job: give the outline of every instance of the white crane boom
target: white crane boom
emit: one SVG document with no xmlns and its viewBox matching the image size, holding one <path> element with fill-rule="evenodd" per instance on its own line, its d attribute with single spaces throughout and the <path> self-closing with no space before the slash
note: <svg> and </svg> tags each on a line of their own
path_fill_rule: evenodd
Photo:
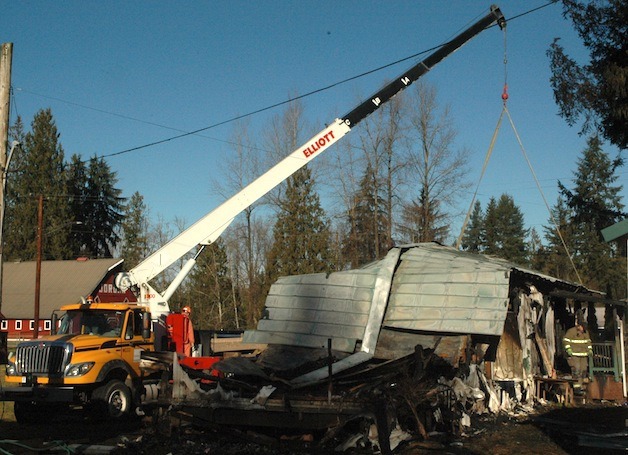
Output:
<svg viewBox="0 0 628 455">
<path fill-rule="evenodd" d="M 116 277 L 116 285 L 121 289 L 133 288 L 137 291 L 139 302 L 149 305 L 154 316 L 170 311 L 166 302 L 192 268 L 200 251 L 194 258 L 189 260 L 163 294 L 158 293 L 147 283 L 153 278 L 196 247 L 208 245 L 215 241 L 229 225 L 236 216 L 346 135 L 357 124 L 419 78 L 447 56 L 452 53 L 484 29 L 496 22 L 503 28 L 505 19 L 498 7 L 492 6 L 489 14 L 484 17 L 438 49 L 432 54 L 386 85 L 343 117 L 336 120 L 298 148 L 276 165 L 228 200 L 196 222 L 128 272 L 120 274 Z"/>
</svg>

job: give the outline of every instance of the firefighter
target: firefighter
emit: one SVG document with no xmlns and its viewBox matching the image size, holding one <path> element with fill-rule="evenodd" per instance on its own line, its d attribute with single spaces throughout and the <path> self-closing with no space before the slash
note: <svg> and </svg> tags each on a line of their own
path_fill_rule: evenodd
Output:
<svg viewBox="0 0 628 455">
<path fill-rule="evenodd" d="M 187 317 L 187 335 L 184 341 L 184 355 L 188 357 L 192 355 L 195 346 L 194 341 L 194 332 L 193 325 L 191 319 L 191 308 L 188 306 L 184 306 L 182 309 L 182 314 Z"/>
<path fill-rule="evenodd" d="M 589 334 L 580 315 L 577 315 L 575 326 L 569 329 L 565 334 L 563 341 L 563 347 L 568 357 L 567 360 L 572 372 L 573 377 L 578 380 L 578 384 L 574 384 L 574 388 L 581 388 L 583 383 L 588 379 L 588 371 L 589 357 L 592 353 L 592 342 Z"/>
</svg>

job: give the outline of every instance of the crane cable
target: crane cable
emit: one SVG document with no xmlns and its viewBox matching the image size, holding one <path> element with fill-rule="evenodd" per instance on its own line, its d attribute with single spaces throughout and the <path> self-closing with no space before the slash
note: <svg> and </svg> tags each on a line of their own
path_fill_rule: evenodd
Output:
<svg viewBox="0 0 628 455">
<path fill-rule="evenodd" d="M 506 111 L 506 102 L 508 98 L 507 85 L 507 40 L 506 25 L 502 26 L 504 41 L 504 55 L 503 59 L 504 67 L 504 86 L 502 94 L 503 106 L 495 129 L 485 157 L 481 173 L 462 226 L 456 244 L 456 249 L 461 249 L 462 239 L 472 212 L 477 196 L 480 185 L 488 165 L 494 147 L 504 114 Z"/>
<path fill-rule="evenodd" d="M 474 193 L 468 210 L 459 235 L 456 244 L 456 249 L 461 249 L 462 238 L 465 232 L 477 195 L 481 182 L 487 168 L 489 160 L 493 150 L 501 124 L 505 110 L 505 106 L 501 112 L 486 155 L 479 180 Z"/>
<path fill-rule="evenodd" d="M 501 99 L 502 97 L 503 106 L 485 158 L 480 177 L 456 243 L 456 249 L 460 249 L 464 233 L 474 206 L 481 181 L 484 175 L 499 132 L 504 114 L 506 114 L 522 152 L 534 179 L 536 185 L 541 195 L 543 201 L 548 211 L 550 218 L 577 278 L 579 284 L 582 284 L 582 280 L 561 232 L 559 225 L 550 208 L 541 186 L 511 116 L 507 108 L 508 93 L 507 40 L 507 27 L 503 26 L 504 48 L 504 55 L 503 59 L 504 69 L 504 84 Z"/>
<path fill-rule="evenodd" d="M 551 221 L 561 241 L 561 243 L 565 251 L 571 265 L 576 275 L 579 284 L 583 284 L 582 280 L 573 260 L 572 256 L 561 232 L 559 225 L 552 212 L 546 199 L 534 170 L 525 150 L 519 135 L 517 131 L 511 116 L 505 104 L 502 112 L 506 112 L 516 138 L 522 151 L 524 157 L 529 167 L 541 196 L 550 216 Z"/>
</svg>

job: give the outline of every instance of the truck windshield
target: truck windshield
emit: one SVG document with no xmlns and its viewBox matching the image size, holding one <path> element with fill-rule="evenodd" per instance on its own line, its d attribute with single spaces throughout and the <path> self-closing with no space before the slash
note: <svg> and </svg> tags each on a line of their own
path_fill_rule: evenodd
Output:
<svg viewBox="0 0 628 455">
<path fill-rule="evenodd" d="M 61 317 L 60 324 L 59 334 L 72 335 L 86 334 L 117 338 L 121 333 L 124 320 L 124 313 L 119 311 L 109 310 L 73 310 L 66 313 Z"/>
</svg>

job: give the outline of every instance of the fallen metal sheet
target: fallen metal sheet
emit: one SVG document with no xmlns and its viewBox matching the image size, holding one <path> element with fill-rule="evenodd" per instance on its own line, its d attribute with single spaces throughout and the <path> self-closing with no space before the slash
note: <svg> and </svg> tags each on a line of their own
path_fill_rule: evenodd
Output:
<svg viewBox="0 0 628 455">
<path fill-rule="evenodd" d="M 499 337 L 502 333 L 513 279 L 524 282 L 531 281 L 554 290 L 557 286 L 572 290 L 576 289 L 572 284 L 523 268 L 502 259 L 461 251 L 435 243 L 421 243 L 392 248 L 385 258 L 360 269 L 333 273 L 282 277 L 272 286 L 266 302 L 265 314 L 255 331 L 247 331 L 244 336 L 244 342 L 291 345 L 316 348 L 326 346 L 327 340 L 332 338 L 334 349 L 350 353 L 358 351 L 373 353 L 381 328 L 429 333 L 490 335 Z"/>
</svg>

